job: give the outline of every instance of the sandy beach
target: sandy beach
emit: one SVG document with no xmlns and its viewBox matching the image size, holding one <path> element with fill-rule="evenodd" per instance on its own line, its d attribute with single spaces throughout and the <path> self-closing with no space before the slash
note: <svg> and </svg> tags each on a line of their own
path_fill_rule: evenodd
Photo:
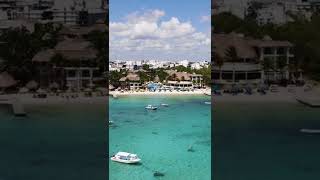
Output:
<svg viewBox="0 0 320 180">
<path fill-rule="evenodd" d="M 260 95 L 262 94 L 256 92 L 251 95 L 242 94 L 234 95 L 229 94 L 217 95 L 212 95 L 212 99 L 215 104 L 215 102 L 220 103 L 224 102 L 241 103 L 254 103 L 258 102 L 269 103 L 276 103 L 280 102 L 287 103 L 298 103 L 296 99 L 298 98 L 320 100 L 320 92 L 317 88 L 311 91 L 306 92 L 301 88 L 296 88 L 293 92 L 289 92 L 287 88 L 283 87 L 279 87 L 279 91 L 278 92 L 274 92 L 266 91 L 268 92 L 264 95 Z"/>
<path fill-rule="evenodd" d="M 80 95 L 79 97 L 73 98 L 69 98 L 58 96 L 53 95 L 49 95 L 45 98 L 35 98 L 34 99 L 33 94 L 8 94 L 4 95 L 0 95 L 0 99 L 2 100 L 6 100 L 6 99 L 10 100 L 17 99 L 20 103 L 24 105 L 43 104 L 83 104 L 106 104 L 108 100 L 108 96 L 97 96 L 87 97 Z"/>
<path fill-rule="evenodd" d="M 130 95 L 139 96 L 152 96 L 157 95 L 155 96 L 161 95 L 168 96 L 175 95 L 173 96 L 182 95 L 200 95 L 211 94 L 211 89 L 200 89 L 202 90 L 186 91 L 171 91 L 173 92 L 167 91 L 156 92 L 146 91 L 142 92 L 130 91 L 123 91 L 125 92 L 117 91 L 110 91 L 109 94 L 113 96 L 132 96 Z"/>
</svg>

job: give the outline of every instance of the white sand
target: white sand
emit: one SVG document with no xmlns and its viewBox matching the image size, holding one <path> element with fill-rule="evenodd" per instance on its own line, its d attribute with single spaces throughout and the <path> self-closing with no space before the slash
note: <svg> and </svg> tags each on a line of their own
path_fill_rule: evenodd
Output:
<svg viewBox="0 0 320 180">
<path fill-rule="evenodd" d="M 212 97 L 214 104 L 215 102 L 220 103 L 224 102 L 241 103 L 254 103 L 258 102 L 267 103 L 298 103 L 296 99 L 299 98 L 303 98 L 320 99 L 320 92 L 315 91 L 305 92 L 304 93 L 303 88 L 296 88 L 294 92 L 289 92 L 287 88 L 279 87 L 279 92 L 273 92 L 267 91 L 267 94 L 263 95 L 260 94 L 256 92 L 251 95 L 241 94 L 236 95 L 234 96 L 230 94 L 224 94 L 220 96 L 218 95 L 213 95 Z"/>
<path fill-rule="evenodd" d="M 81 103 L 86 104 L 107 104 L 108 98 L 108 96 L 101 96 L 85 97 L 82 95 L 76 98 L 64 98 L 60 96 L 56 96 L 50 95 L 46 97 L 48 98 L 35 98 L 34 99 L 33 94 L 9 94 L 5 95 L 0 95 L 0 99 L 9 99 L 7 100 L 18 99 L 22 104 L 26 105 L 39 104 L 72 104 L 77 103 L 77 104 Z"/>
<path fill-rule="evenodd" d="M 127 91 L 123 92 L 117 91 L 110 91 L 109 94 L 115 96 L 132 96 L 130 95 L 139 96 L 145 96 L 162 95 L 168 96 L 175 95 L 204 95 L 209 93 L 209 94 L 211 93 L 211 89 L 200 89 L 202 90 L 188 91 L 174 91 L 170 92 L 170 91 L 153 92 L 147 91 L 143 92 Z"/>
</svg>

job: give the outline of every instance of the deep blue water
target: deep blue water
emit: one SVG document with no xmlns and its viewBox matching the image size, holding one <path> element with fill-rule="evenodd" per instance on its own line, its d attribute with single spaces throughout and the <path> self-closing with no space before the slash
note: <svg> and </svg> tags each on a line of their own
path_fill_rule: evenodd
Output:
<svg viewBox="0 0 320 180">
<path fill-rule="evenodd" d="M 312 135 L 299 132 L 300 128 L 313 128 L 320 129 L 320 109 L 314 109 L 298 104 L 276 103 L 278 104 L 264 103 L 253 103 L 249 104 L 229 103 L 219 103 L 215 105 L 213 113 L 214 153 L 214 180 L 299 180 L 320 179 L 320 168 L 319 164 L 320 160 L 320 134 Z"/>
<path fill-rule="evenodd" d="M 67 104 L 63 105 L 53 105 L 47 106 L 41 105 L 25 106 L 28 113 L 28 117 L 14 117 L 8 107 L 4 106 L 0 106 L 0 179 L 3 180 L 96 180 L 103 180 L 107 179 L 106 175 L 105 142 L 105 121 L 106 117 L 105 104 L 95 105 L 88 105 Z"/>
</svg>

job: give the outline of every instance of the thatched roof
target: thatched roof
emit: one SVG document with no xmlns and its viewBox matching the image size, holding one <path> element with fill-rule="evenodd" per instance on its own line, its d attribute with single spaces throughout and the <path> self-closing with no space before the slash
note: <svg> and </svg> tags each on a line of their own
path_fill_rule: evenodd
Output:
<svg viewBox="0 0 320 180">
<path fill-rule="evenodd" d="M 6 88 L 11 87 L 17 84 L 17 82 L 11 75 L 6 72 L 2 72 L 0 75 L 0 88 Z"/>
<path fill-rule="evenodd" d="M 26 85 L 26 88 L 31 89 L 36 89 L 38 87 L 38 83 L 36 81 L 32 80 L 33 81 L 29 81 Z"/>
<path fill-rule="evenodd" d="M 97 50 L 94 49 L 92 44 L 90 42 L 83 39 L 67 39 L 63 41 L 58 43 L 55 48 L 55 52 L 61 54 L 66 58 L 70 60 L 84 60 L 93 59 L 97 57 Z"/>
<path fill-rule="evenodd" d="M 156 75 L 155 79 L 154 77 L 154 82 L 160 82 L 160 79 L 158 75 Z"/>
<path fill-rule="evenodd" d="M 188 81 L 191 80 L 191 74 L 190 74 L 186 72 L 178 72 L 174 70 L 167 70 L 166 73 L 168 73 L 169 76 L 173 76 L 175 73 L 176 78 L 180 80 L 184 80 Z"/>
<path fill-rule="evenodd" d="M 129 73 L 126 77 L 122 77 L 119 81 L 123 81 L 122 82 L 127 80 L 130 81 L 140 81 L 140 78 L 138 74 L 133 73 Z"/>
<path fill-rule="evenodd" d="M 48 50 L 44 50 L 39 52 L 33 57 L 32 61 L 37 62 L 49 62 L 54 55 L 55 55 L 55 51 L 52 49 L 46 49 Z"/>
<path fill-rule="evenodd" d="M 288 41 L 279 41 L 273 40 L 268 36 L 266 36 L 262 39 L 254 39 L 249 37 L 245 37 L 241 34 L 231 33 L 229 34 L 214 34 L 213 36 L 214 48 L 214 52 L 216 52 L 221 58 L 225 58 L 227 49 L 233 46 L 236 50 L 238 57 L 242 59 L 254 59 L 258 56 L 255 50 L 255 47 L 261 48 L 262 47 L 291 47 L 294 45 Z"/>
<path fill-rule="evenodd" d="M 234 47 L 236 50 L 238 57 L 244 59 L 253 59 L 257 57 L 257 55 L 253 47 L 249 43 L 245 38 L 233 33 L 229 34 L 214 34 L 213 37 L 214 46 L 214 50 L 221 58 L 225 58 L 226 56 L 226 52 L 230 47 Z"/>
</svg>

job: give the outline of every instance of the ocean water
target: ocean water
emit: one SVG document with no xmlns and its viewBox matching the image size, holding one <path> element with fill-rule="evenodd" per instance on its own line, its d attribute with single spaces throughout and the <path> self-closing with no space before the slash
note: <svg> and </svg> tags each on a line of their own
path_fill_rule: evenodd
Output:
<svg viewBox="0 0 320 180">
<path fill-rule="evenodd" d="M 141 164 L 135 165 L 122 164 L 117 162 L 109 161 L 109 180 L 151 180 L 155 179 L 176 180 L 209 180 L 211 177 L 211 105 L 204 104 L 205 101 L 209 101 L 211 97 L 197 96 L 143 96 L 145 97 L 123 97 L 116 99 L 110 99 L 109 106 L 109 114 L 110 120 L 114 121 L 115 127 L 109 127 L 109 149 L 110 155 L 114 154 L 119 151 L 125 151 L 137 154 L 142 159 Z M 155 111 L 147 111 L 144 107 L 149 104 L 158 105 L 162 103 L 167 103 L 170 107 L 160 107 Z M 165 174 L 163 177 L 153 177 L 155 170 Z M 188 149 L 191 145 L 194 151 L 189 153 Z"/>
<path fill-rule="evenodd" d="M 86 180 L 90 179 L 99 180 L 103 180 L 107 179 L 106 172 L 105 158 L 106 144 L 105 136 L 106 104 L 92 105 L 64 104 L 66 105 L 39 105 L 25 106 L 28 113 L 28 117 L 14 117 L 8 106 L 0 106 L 0 180 Z"/>
<path fill-rule="evenodd" d="M 214 146 L 213 155 L 214 162 L 213 167 L 214 180 L 299 180 L 320 179 L 320 168 L 319 164 L 320 160 L 320 134 L 304 134 L 298 131 L 302 128 L 311 128 L 320 129 L 320 109 L 313 109 L 297 103 L 296 104 L 278 103 L 274 104 L 268 103 L 253 103 L 249 104 L 227 103 L 219 103 L 215 105 L 213 112 L 213 132 L 214 136 L 213 141 Z"/>
</svg>

